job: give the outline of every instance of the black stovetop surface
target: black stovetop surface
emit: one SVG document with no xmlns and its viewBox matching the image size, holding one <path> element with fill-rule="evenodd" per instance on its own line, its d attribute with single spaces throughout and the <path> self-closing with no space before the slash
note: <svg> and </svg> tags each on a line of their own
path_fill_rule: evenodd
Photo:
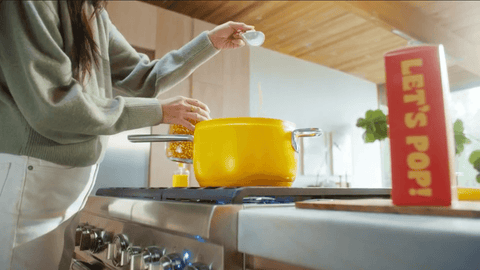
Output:
<svg viewBox="0 0 480 270">
<path fill-rule="evenodd" d="M 348 199 L 371 198 L 390 198 L 391 189 L 387 188 L 325 188 L 307 187 L 303 188 L 291 187 L 257 187 L 199 187 L 177 188 L 131 188 L 127 187 L 105 188 L 98 189 L 95 195 L 122 198 L 130 198 L 160 201 L 171 201 L 194 202 L 216 204 L 240 204 L 247 203 L 264 204 L 287 203 L 312 199 Z"/>
</svg>

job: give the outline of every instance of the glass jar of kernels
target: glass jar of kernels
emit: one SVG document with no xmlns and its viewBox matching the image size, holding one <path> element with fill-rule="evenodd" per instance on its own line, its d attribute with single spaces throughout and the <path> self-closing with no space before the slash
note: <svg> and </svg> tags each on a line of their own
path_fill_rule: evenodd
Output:
<svg viewBox="0 0 480 270">
<path fill-rule="evenodd" d="M 193 142 L 187 141 L 176 141 L 172 142 L 168 142 L 166 145 L 166 152 L 167 158 L 173 161 L 187 163 L 192 163 L 191 160 L 193 160 Z M 182 135 L 193 135 L 195 132 L 183 126 L 176 124 L 171 124 L 169 128 L 169 134 Z M 190 121 L 194 125 L 198 122 Z"/>
</svg>

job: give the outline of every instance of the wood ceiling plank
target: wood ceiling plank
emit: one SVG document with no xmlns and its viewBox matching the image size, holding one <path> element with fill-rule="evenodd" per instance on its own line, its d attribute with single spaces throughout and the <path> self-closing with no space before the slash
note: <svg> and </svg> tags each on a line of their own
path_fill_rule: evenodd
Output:
<svg viewBox="0 0 480 270">
<path fill-rule="evenodd" d="M 371 73 L 365 78 L 368 80 L 375 83 L 376 84 L 381 84 L 385 83 L 385 73 L 384 66 L 381 67 L 381 68 L 375 71 L 371 71 Z"/>
<path fill-rule="evenodd" d="M 249 7 L 249 6 L 255 2 L 249 1 L 221 1 L 223 4 L 217 7 L 214 12 L 200 19 L 219 25 L 229 21 L 236 14 Z"/>
<path fill-rule="evenodd" d="M 428 17 L 424 16 L 422 12 L 413 6 L 405 2 L 387 1 L 340 1 L 339 4 L 349 11 L 359 15 L 389 30 L 397 29 L 414 38 L 425 43 L 438 44 L 443 44 L 447 53 L 456 59 L 455 63 L 467 70 L 475 74 L 480 75 L 480 47 L 471 43 L 447 29 L 438 25 Z"/>
<path fill-rule="evenodd" d="M 207 16 L 215 12 L 221 5 L 225 5 L 227 3 L 224 1 L 153 1 L 139 0 L 168 10 L 169 10 L 195 18 L 203 20 Z"/>
<path fill-rule="evenodd" d="M 383 35 L 380 35 L 383 31 L 377 31 L 379 30 L 374 28 L 366 31 L 360 35 L 352 36 L 344 39 L 335 43 L 330 46 L 322 48 L 317 48 L 316 54 L 323 56 L 330 55 L 334 56 L 335 62 L 343 61 L 347 62 L 351 59 L 359 55 L 363 56 L 373 52 L 373 53 L 377 51 L 379 46 L 390 46 L 390 39 L 394 34 L 387 35 L 388 33 L 383 32 Z M 335 64 L 325 60 L 323 62 L 329 67 Z"/>
<path fill-rule="evenodd" d="M 365 20 L 356 16 L 351 16 L 347 13 L 342 13 L 332 17 L 325 18 L 324 17 L 316 22 L 309 23 L 308 27 L 300 27 L 292 29 L 284 29 L 283 34 L 288 36 L 288 39 L 281 39 L 276 35 L 269 33 L 269 37 L 267 44 L 274 44 L 275 47 L 284 51 L 295 51 L 305 46 L 310 47 L 315 44 L 323 41 L 336 34 L 349 30 L 349 28 L 354 27 L 358 24 L 365 22 Z"/>
<path fill-rule="evenodd" d="M 480 45 L 480 18 L 478 15 L 480 12 L 480 1 L 439 1 L 419 2 L 413 1 L 415 2 L 409 2 L 409 4 L 419 9 L 424 14 L 430 18 L 433 22 L 446 28 L 455 34 L 475 45 Z"/>
<path fill-rule="evenodd" d="M 402 42 L 392 45 L 387 45 L 383 48 L 378 48 L 378 50 L 369 52 L 370 57 L 363 56 L 358 58 L 358 60 L 354 60 L 346 58 L 345 66 L 339 66 L 334 63 L 338 60 L 334 57 L 330 57 L 326 59 L 322 59 L 321 61 L 317 59 L 309 59 L 304 56 L 304 60 L 315 62 L 321 62 L 326 63 L 326 65 L 332 68 L 348 73 L 354 73 L 358 76 L 366 79 L 376 83 L 382 83 L 385 81 L 384 70 L 384 64 L 383 55 L 387 52 L 405 45 L 405 41 L 399 40 Z"/>
<path fill-rule="evenodd" d="M 199 3 L 197 4 L 198 6 L 195 13 L 193 13 L 189 15 L 193 18 L 199 19 L 207 22 L 214 23 L 213 21 L 210 21 L 205 18 L 207 18 L 213 14 L 215 14 L 219 8 L 227 4 L 223 1 L 198 1 Z"/>
<path fill-rule="evenodd" d="M 384 63 L 378 61 L 374 63 L 372 63 L 372 64 L 359 67 L 344 72 L 354 74 L 363 74 L 363 76 L 370 78 L 371 74 L 378 73 L 376 72 L 381 72 L 385 73 Z M 382 75 L 377 78 L 381 78 L 384 77 L 384 74 L 380 74 Z"/>
<path fill-rule="evenodd" d="M 334 62 L 331 63 L 325 62 L 334 68 L 344 70 L 357 65 L 357 59 L 363 59 L 363 61 L 367 61 L 375 59 L 376 62 L 379 59 L 383 59 L 383 55 L 387 52 L 406 46 L 406 42 L 402 40 L 399 41 L 384 41 L 375 43 L 367 47 L 360 47 L 357 49 L 352 49 L 350 54 L 343 56 L 341 53 L 339 57 L 335 57 Z"/>
<path fill-rule="evenodd" d="M 298 12 L 298 16 L 292 19 L 286 23 L 278 27 L 271 29 L 265 28 L 271 38 L 274 42 L 278 41 L 279 37 L 284 36 L 288 36 L 289 40 L 295 40 L 295 35 L 301 32 L 311 31 L 314 29 L 318 28 L 318 25 L 332 19 L 345 14 L 343 10 L 336 8 L 331 4 L 323 4 L 323 2 L 318 2 L 312 1 L 307 3 L 302 6 L 296 6 Z M 281 40 L 285 40 L 284 38 L 280 38 Z"/>
<path fill-rule="evenodd" d="M 480 1 L 442 1 L 420 2 L 414 2 L 409 2 L 409 4 L 419 9 L 434 22 L 448 29 L 455 34 L 463 38 L 476 45 L 480 45 L 480 15 Z"/>
<path fill-rule="evenodd" d="M 258 23 L 262 21 L 265 17 L 266 13 L 270 11 L 275 9 L 279 9 L 279 4 L 277 1 L 255 1 L 255 5 L 252 5 L 253 8 L 248 12 L 240 12 L 240 13 L 236 15 L 235 20 L 241 22 L 254 25 L 257 26 Z M 287 4 L 285 3 L 279 3 L 281 4 Z"/>
<path fill-rule="evenodd" d="M 256 20 L 256 17 L 252 16 L 252 13 L 256 10 L 257 10 L 263 7 L 268 2 L 262 1 L 251 1 L 248 6 L 246 6 L 240 11 L 234 14 L 229 17 L 229 20 L 233 21 L 242 22 L 253 25 Z M 248 18 L 248 22 L 246 21 Z"/>
<path fill-rule="evenodd" d="M 316 35 L 309 33 L 312 37 L 306 39 L 303 47 L 291 49 L 287 46 L 290 44 L 282 45 L 284 49 L 296 57 L 300 57 L 326 47 L 332 46 L 336 43 L 346 39 L 370 30 L 372 26 L 366 22 L 363 18 L 348 14 L 346 14 L 340 17 L 322 24 L 317 28 Z M 306 46 L 309 42 L 311 46 Z M 348 21 L 348 24 L 344 23 Z"/>
<path fill-rule="evenodd" d="M 156 6 L 166 9 L 169 9 L 170 6 L 174 4 L 175 1 L 158 1 L 144 0 L 140 0 L 143 2 Z M 108 2 L 107 0 L 107 4 L 108 6 Z"/>
<path fill-rule="evenodd" d="M 168 9 L 175 12 L 183 14 L 192 17 L 194 17 L 190 14 L 196 14 L 201 6 L 201 2 L 190 2 L 192 3 L 185 1 L 172 1 L 174 2 L 170 5 L 169 5 Z"/>
<path fill-rule="evenodd" d="M 276 33 L 273 31 L 284 28 L 286 25 L 290 25 L 290 22 L 297 20 L 303 16 L 306 12 L 311 11 L 307 7 L 313 4 L 311 1 L 286 1 L 278 4 L 278 7 L 270 11 L 267 11 L 262 20 L 256 23 L 256 28 L 264 32 L 271 33 Z"/>
</svg>

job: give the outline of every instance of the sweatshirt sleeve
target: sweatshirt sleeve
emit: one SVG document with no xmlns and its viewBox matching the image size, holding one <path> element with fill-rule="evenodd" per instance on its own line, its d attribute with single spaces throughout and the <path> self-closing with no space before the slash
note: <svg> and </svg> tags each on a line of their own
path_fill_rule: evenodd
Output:
<svg viewBox="0 0 480 270">
<path fill-rule="evenodd" d="M 63 41 L 60 29 L 60 23 L 54 1 L 3 1 L 0 10 L 0 66 L 6 80 L 7 87 L 16 105 L 30 126 L 41 135 L 60 144 L 67 144 L 88 141 L 99 135 L 115 134 L 127 130 L 156 125 L 162 122 L 162 111 L 159 101 L 154 98 L 132 98 L 118 97 L 111 99 L 92 94 L 101 92 L 100 89 L 86 89 L 72 77 L 72 64 L 70 59 L 63 49 Z M 131 87 L 130 84 L 146 85 L 150 82 L 144 82 L 140 79 L 130 79 L 128 75 L 123 79 L 123 83 L 136 90 L 147 89 L 140 87 Z M 130 74 L 137 74 L 134 67 Z M 97 87 L 89 83 L 88 87 L 93 88 Z M 116 58 L 117 64 L 122 58 Z M 143 68 L 137 68 L 146 74 Z"/>
<path fill-rule="evenodd" d="M 168 90 L 187 77 L 198 67 L 219 52 L 213 45 L 208 37 L 206 30 L 179 49 L 171 51 L 159 59 L 150 61 L 146 55 L 136 52 L 112 23 L 108 18 L 106 11 L 104 12 L 110 26 L 110 43 L 109 54 L 113 85 L 133 96 L 148 97 L 156 97 L 162 92 Z"/>
</svg>

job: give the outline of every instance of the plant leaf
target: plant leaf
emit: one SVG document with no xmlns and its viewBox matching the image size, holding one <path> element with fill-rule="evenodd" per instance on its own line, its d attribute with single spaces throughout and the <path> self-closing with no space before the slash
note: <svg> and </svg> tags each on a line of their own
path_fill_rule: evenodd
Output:
<svg viewBox="0 0 480 270">
<path fill-rule="evenodd" d="M 371 119 L 373 116 L 373 111 L 371 110 L 367 110 L 366 115 L 365 113 L 366 118 L 365 116 L 366 119 Z"/>
<path fill-rule="evenodd" d="M 458 155 L 462 153 L 464 149 L 464 145 L 462 144 L 458 144 L 457 142 L 456 147 L 456 154 Z"/>
<path fill-rule="evenodd" d="M 365 119 L 361 118 L 360 117 L 357 121 L 356 125 L 357 127 L 361 127 L 365 126 L 366 122 L 365 123 Z"/>
<path fill-rule="evenodd" d="M 476 165 L 475 164 L 479 159 L 480 161 L 480 150 L 476 150 L 472 152 L 469 157 L 469 161 L 472 165 Z"/>
<path fill-rule="evenodd" d="M 459 155 L 463 152 L 464 148 L 464 144 L 468 144 L 472 142 L 465 136 L 463 122 L 459 119 L 457 119 L 454 124 L 454 135 L 456 150 L 455 150 L 457 155 Z"/>
<path fill-rule="evenodd" d="M 454 123 L 454 132 L 457 133 L 462 133 L 464 132 L 464 128 L 463 123 L 460 119 L 457 119 Z"/>
<path fill-rule="evenodd" d="M 368 142 L 373 142 L 375 141 L 375 137 L 373 133 L 368 133 L 368 132 L 366 133 L 365 142 L 370 143 Z"/>
</svg>

